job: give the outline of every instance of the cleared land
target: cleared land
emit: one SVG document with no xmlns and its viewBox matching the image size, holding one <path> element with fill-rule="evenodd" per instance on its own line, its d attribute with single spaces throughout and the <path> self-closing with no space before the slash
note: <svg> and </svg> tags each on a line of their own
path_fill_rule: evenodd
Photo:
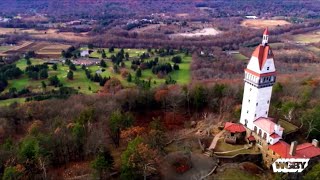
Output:
<svg viewBox="0 0 320 180">
<path fill-rule="evenodd" d="M 55 39 L 71 41 L 76 41 L 74 42 L 82 41 L 86 41 L 90 39 L 90 38 L 87 33 L 82 33 L 64 32 L 60 32 L 56 29 L 40 30 L 32 29 L 12 28 L 0 28 L 0 35 L 13 34 L 11 33 L 20 34 L 24 33 L 29 35 L 32 37 L 42 39 Z"/>
<path fill-rule="evenodd" d="M 213 36 L 217 35 L 221 33 L 222 32 L 217 30 L 214 28 L 204 28 L 202 29 L 196 30 L 191 32 L 183 33 L 178 33 L 171 36 L 174 37 L 191 37 L 208 36 Z"/>
<path fill-rule="evenodd" d="M 3 56 L 4 55 L 17 54 L 21 54 L 25 53 L 29 51 L 34 51 L 39 58 L 59 58 L 61 55 L 61 51 L 67 49 L 71 46 L 70 45 L 63 44 L 57 43 L 39 42 L 25 41 L 20 44 L 21 45 L 15 46 L 4 46 L 4 51 L 2 51 Z M 0 53 L 1 51 L 1 46 L 0 48 Z"/>
<path fill-rule="evenodd" d="M 259 29 L 260 28 L 273 27 L 280 26 L 288 25 L 292 24 L 284 20 L 270 20 L 254 19 L 248 19 L 243 21 L 242 21 L 241 25 L 247 27 L 255 28 Z"/>
<path fill-rule="evenodd" d="M 299 43 L 307 43 L 305 44 L 314 43 L 320 42 L 320 31 L 313 31 L 315 32 L 310 32 L 305 34 L 301 34 L 293 36 L 294 40 L 295 41 Z"/>
</svg>

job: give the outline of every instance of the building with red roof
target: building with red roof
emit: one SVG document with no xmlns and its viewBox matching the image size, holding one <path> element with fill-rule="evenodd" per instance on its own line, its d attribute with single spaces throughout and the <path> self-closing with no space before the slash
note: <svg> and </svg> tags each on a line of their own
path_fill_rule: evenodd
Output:
<svg viewBox="0 0 320 180">
<path fill-rule="evenodd" d="M 241 133 L 246 132 L 246 131 L 245 127 L 241 124 L 236 123 L 226 122 L 225 127 L 224 125 L 224 129 L 232 133 Z"/>
<path fill-rule="evenodd" d="M 225 141 L 228 143 L 233 144 L 244 142 L 246 133 L 246 128 L 241 124 L 236 123 L 226 122 L 224 128 L 227 132 L 225 137 Z"/>
</svg>

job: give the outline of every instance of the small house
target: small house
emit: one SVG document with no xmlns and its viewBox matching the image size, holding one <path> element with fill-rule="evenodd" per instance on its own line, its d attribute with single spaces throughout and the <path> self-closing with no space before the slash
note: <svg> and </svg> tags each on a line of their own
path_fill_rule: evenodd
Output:
<svg viewBox="0 0 320 180">
<path fill-rule="evenodd" d="M 234 144 L 243 143 L 245 139 L 246 134 L 246 130 L 244 126 L 242 124 L 227 122 L 226 123 L 224 127 L 224 130 L 227 132 L 225 138 L 225 142 L 230 144 Z"/>
</svg>

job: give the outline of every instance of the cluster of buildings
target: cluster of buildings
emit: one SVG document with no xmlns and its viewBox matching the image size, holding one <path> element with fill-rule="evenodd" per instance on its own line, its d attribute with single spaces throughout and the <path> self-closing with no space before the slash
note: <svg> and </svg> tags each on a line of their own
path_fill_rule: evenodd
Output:
<svg viewBox="0 0 320 180">
<path fill-rule="evenodd" d="M 254 51 L 245 71 L 244 84 L 244 90 L 240 120 L 240 124 L 234 123 L 225 123 L 225 129 L 231 133 L 226 139 L 231 142 L 235 143 L 242 138 L 245 138 L 256 150 L 261 152 L 264 165 L 269 168 L 270 168 L 275 161 L 280 158 L 303 158 L 310 159 L 309 164 L 313 162 L 318 162 L 320 159 L 320 153 L 319 142 L 315 139 L 310 143 L 298 144 L 296 140 L 290 144 L 282 140 L 284 128 L 280 126 L 276 120 L 268 116 L 270 103 L 272 92 L 272 88 L 276 80 L 276 71 L 273 57 L 274 57 L 272 50 L 268 43 L 269 33 L 267 28 L 263 34 L 262 42 Z"/>
</svg>

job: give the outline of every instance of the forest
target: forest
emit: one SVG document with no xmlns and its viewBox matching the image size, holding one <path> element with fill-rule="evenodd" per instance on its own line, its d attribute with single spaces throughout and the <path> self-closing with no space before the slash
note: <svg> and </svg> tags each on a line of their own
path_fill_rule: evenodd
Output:
<svg viewBox="0 0 320 180">
<path fill-rule="evenodd" d="M 192 128 L 186 124 L 201 118 L 201 114 L 208 112 L 216 114 L 220 121 L 232 121 L 237 122 L 240 115 L 240 109 L 242 90 L 241 85 L 234 85 L 218 84 L 207 86 L 200 84 L 192 86 L 166 85 L 154 89 L 124 88 L 115 83 L 106 83 L 103 94 L 91 95 L 74 95 L 65 100 L 55 99 L 37 102 L 32 102 L 0 108 L 1 139 L 0 162 L 0 171 L 5 179 L 11 177 L 18 178 L 23 176 L 31 179 L 46 178 L 58 178 L 50 170 L 63 166 L 71 162 L 90 161 L 91 173 L 103 179 L 116 178 L 127 179 L 138 178 L 145 175 L 149 176 L 159 176 L 161 164 L 164 157 L 168 152 L 166 148 L 167 144 L 173 137 L 170 131 L 185 128 Z M 299 133 L 303 134 L 301 141 L 318 137 L 320 125 L 319 83 L 318 79 L 307 78 L 299 80 L 279 82 L 274 87 L 271 107 L 270 111 L 272 116 L 278 119 L 284 119 L 299 126 Z M 147 164 L 153 168 L 144 169 Z M 121 156 L 116 152 L 121 151 Z"/>
</svg>

